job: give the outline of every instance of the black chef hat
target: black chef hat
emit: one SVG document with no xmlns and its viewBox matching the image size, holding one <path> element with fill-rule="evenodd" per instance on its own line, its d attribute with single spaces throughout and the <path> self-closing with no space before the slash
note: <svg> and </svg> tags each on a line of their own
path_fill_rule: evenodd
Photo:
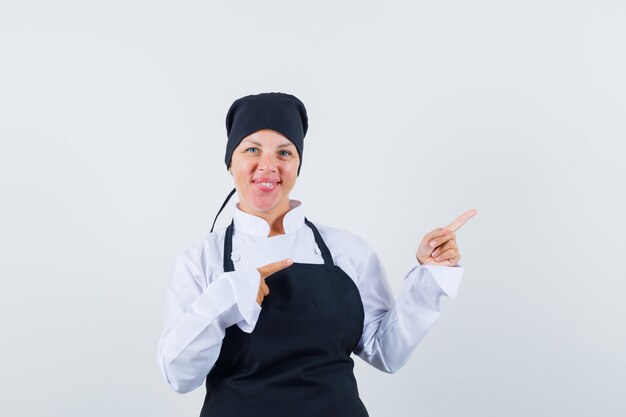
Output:
<svg viewBox="0 0 626 417">
<path fill-rule="evenodd" d="M 303 149 L 303 141 L 308 129 L 308 119 L 305 106 L 297 97 L 289 94 L 277 92 L 271 92 L 245 96 L 234 101 L 227 113 L 226 120 L 226 127 L 228 139 L 225 156 L 225 164 L 229 167 L 234 150 L 245 137 L 261 129 L 272 129 L 282 134 L 296 146 L 300 159 L 298 174 L 302 163 Z"/>
</svg>

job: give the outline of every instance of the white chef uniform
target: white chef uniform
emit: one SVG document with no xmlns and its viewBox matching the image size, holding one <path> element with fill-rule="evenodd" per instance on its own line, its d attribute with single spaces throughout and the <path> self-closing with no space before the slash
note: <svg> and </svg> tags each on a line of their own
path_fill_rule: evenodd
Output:
<svg viewBox="0 0 626 417">
<path fill-rule="evenodd" d="M 157 359 L 159 368 L 165 380 L 176 391 L 182 393 L 189 392 L 202 384 L 218 357 L 226 328 L 236 323 L 243 332 L 252 332 L 262 309 L 256 301 L 260 277 L 256 268 L 290 257 L 294 262 L 320 264 L 324 262 L 311 230 L 304 222 L 304 206 L 298 200 L 290 200 L 291 209 L 282 220 L 285 234 L 268 237 L 270 227 L 264 219 L 235 209 L 232 260 L 236 271 L 223 273 L 223 248 L 225 228 L 217 230 L 179 255 L 173 269 L 167 294 L 167 304 L 164 327 L 158 346 Z M 315 223 L 333 256 L 334 263 L 345 271 L 356 284 L 362 299 L 365 316 L 362 336 L 354 352 L 369 364 L 385 372 L 396 372 L 408 359 L 410 354 L 441 313 L 440 296 L 456 297 L 464 268 L 458 264 L 453 267 L 415 264 L 406 275 L 402 292 L 394 302 L 385 272 L 376 254 L 364 240 L 345 231 Z"/>
</svg>

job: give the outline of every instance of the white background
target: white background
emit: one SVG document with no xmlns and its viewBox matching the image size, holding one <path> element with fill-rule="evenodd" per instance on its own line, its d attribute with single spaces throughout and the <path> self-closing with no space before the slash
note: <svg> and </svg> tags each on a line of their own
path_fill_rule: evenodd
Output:
<svg viewBox="0 0 626 417">
<path fill-rule="evenodd" d="M 305 202 L 309 219 L 361 235 L 378 251 L 396 293 L 422 236 L 472 207 L 480 212 L 457 233 L 465 274 L 458 299 L 444 301 L 444 314 L 398 374 L 383 374 L 355 357 L 360 393 L 372 416 L 626 416 L 626 324 L 624 246 L 626 126 L 626 7 L 622 1 L 399 1 L 373 2 L 223 1 L 71 1 L 37 2 L 0 0 L 0 416 L 198 416 L 205 387 L 185 395 L 175 394 L 159 376 L 155 356 L 163 319 L 166 287 L 175 256 L 208 233 L 213 217 L 233 183 L 223 164 L 226 112 L 232 101 L 244 95 L 269 91 L 293 93 L 305 102 L 310 118 L 301 177 L 292 196 Z M 218 222 L 224 226 L 232 213 L 232 202 Z"/>
</svg>

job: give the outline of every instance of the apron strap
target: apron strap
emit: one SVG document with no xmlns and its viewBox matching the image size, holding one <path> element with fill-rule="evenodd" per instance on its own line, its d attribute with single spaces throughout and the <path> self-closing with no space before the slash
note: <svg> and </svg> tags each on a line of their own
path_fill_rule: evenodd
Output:
<svg viewBox="0 0 626 417">
<path fill-rule="evenodd" d="M 231 272 L 235 270 L 234 265 L 231 258 L 232 250 L 232 238 L 234 226 L 234 219 L 228 227 L 227 227 L 225 236 L 224 241 L 223 266 L 224 272 Z"/>
<path fill-rule="evenodd" d="M 210 232 L 213 232 L 214 227 L 217 219 L 219 215 L 222 211 L 232 196 L 236 191 L 236 188 L 233 188 L 233 189 L 229 194 L 223 203 L 216 216 L 215 217 L 213 224 L 211 228 Z"/>
<path fill-rule="evenodd" d="M 305 222 L 312 230 L 314 234 L 315 240 L 322 254 L 326 267 L 330 268 L 334 268 L 334 264 L 332 256 L 327 246 L 321 236 L 317 228 L 305 217 Z"/>
</svg>

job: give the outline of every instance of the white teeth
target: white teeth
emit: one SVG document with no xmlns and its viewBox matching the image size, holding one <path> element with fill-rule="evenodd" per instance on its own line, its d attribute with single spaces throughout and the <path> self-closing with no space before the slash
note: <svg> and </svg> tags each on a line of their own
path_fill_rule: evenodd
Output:
<svg viewBox="0 0 626 417">
<path fill-rule="evenodd" d="M 274 183 L 264 182 L 263 182 L 259 184 L 261 185 L 261 186 L 269 188 L 274 186 Z"/>
</svg>

